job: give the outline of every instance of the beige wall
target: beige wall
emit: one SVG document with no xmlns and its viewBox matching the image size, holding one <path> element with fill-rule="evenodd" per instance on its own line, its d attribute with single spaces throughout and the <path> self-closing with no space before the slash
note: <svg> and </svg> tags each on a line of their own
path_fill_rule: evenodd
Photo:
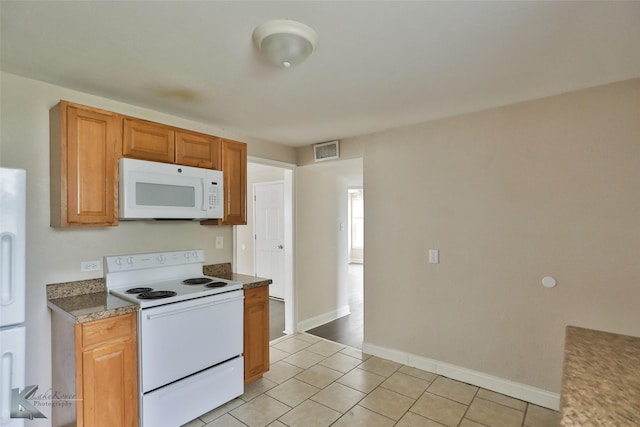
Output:
<svg viewBox="0 0 640 427">
<path fill-rule="evenodd" d="M 565 326 L 574 325 L 640 336 L 640 107 L 640 79 L 614 84 L 381 133 L 367 137 L 364 159 L 366 200 L 365 303 L 365 343 L 447 363 L 552 392 L 560 391 Z M 440 264 L 427 264 L 427 249 L 440 249 Z M 557 278 L 557 288 L 545 289 L 540 281 L 546 274 Z"/>
<path fill-rule="evenodd" d="M 1 100 L 0 162 L 2 166 L 24 168 L 27 172 L 27 384 L 37 384 L 42 391 L 49 389 L 51 376 L 50 323 L 49 312 L 46 306 L 45 284 L 102 277 L 102 271 L 82 274 L 79 270 L 81 260 L 101 260 L 104 255 L 197 248 L 204 248 L 207 263 L 228 262 L 232 260 L 232 227 L 200 226 L 198 222 L 123 222 L 117 227 L 82 229 L 56 229 L 49 227 L 49 109 L 62 99 L 80 103 L 194 130 L 240 140 L 247 140 L 249 154 L 285 162 L 295 160 L 295 151 L 288 147 L 281 147 L 233 134 L 219 127 L 190 121 L 52 85 L 8 74 L 2 72 L 0 82 L 2 87 Z M 215 236 L 224 237 L 224 249 L 215 249 Z M 49 420 L 31 421 L 34 427 L 49 424 Z M 42 411 L 49 417 L 49 407 Z M 262 144 L 269 148 L 266 152 Z"/>
<path fill-rule="evenodd" d="M 296 243 L 295 258 L 296 307 L 298 326 L 302 323 L 302 329 L 307 329 L 304 325 L 316 326 L 318 318 L 333 320 L 331 314 L 335 314 L 348 307 L 348 301 L 346 281 L 347 275 L 347 185 L 345 179 L 335 175 L 324 173 L 314 166 L 297 167 L 295 175 L 296 223 L 295 239 Z M 344 223 L 344 230 L 340 230 L 340 222 Z"/>
</svg>

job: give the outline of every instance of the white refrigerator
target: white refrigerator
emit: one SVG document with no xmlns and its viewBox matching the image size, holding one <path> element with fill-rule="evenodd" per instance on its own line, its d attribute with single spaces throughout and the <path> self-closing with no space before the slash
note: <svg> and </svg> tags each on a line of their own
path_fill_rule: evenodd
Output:
<svg viewBox="0 0 640 427">
<path fill-rule="evenodd" d="M 26 238 L 25 224 L 26 220 L 26 173 L 23 169 L 0 168 L 0 427 L 24 427 L 24 418 L 11 418 L 13 389 L 23 390 L 25 386 L 25 312 L 26 284 L 25 280 Z"/>
</svg>

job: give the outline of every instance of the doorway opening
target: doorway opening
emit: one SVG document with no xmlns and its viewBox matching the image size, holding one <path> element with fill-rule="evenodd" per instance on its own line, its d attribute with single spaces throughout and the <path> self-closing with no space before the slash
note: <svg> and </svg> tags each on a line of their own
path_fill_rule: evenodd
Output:
<svg viewBox="0 0 640 427">
<path fill-rule="evenodd" d="M 295 165 L 259 158 L 249 157 L 247 167 L 247 226 L 234 227 L 235 240 L 234 257 L 235 270 L 239 273 L 271 279 L 274 283 L 270 287 L 270 341 L 294 332 L 295 321 L 294 317 L 293 254 L 294 229 L 293 218 L 293 176 Z"/>
<path fill-rule="evenodd" d="M 362 348 L 364 329 L 364 309 L 363 305 L 364 295 L 364 276 L 363 272 L 364 254 L 364 191 L 362 186 L 350 186 L 347 191 L 348 203 L 348 261 L 347 286 L 349 310 L 349 314 L 337 319 L 307 331 L 306 332 L 320 337 L 356 348 Z"/>
</svg>

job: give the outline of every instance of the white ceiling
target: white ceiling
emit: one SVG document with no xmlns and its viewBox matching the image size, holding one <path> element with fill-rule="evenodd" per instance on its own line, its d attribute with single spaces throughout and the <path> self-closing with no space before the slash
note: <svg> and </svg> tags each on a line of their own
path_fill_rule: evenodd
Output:
<svg viewBox="0 0 640 427">
<path fill-rule="evenodd" d="M 44 1 L 1 1 L 1 70 L 190 119 L 215 124 L 248 136 L 296 146 L 353 136 L 640 76 L 640 1 L 608 2 L 369 1 L 162 1 Z M 250 38 L 255 27 L 268 20 L 283 18 L 296 19 L 314 28 L 319 34 L 319 48 L 305 63 L 289 70 L 273 67 L 259 56 Z"/>
</svg>

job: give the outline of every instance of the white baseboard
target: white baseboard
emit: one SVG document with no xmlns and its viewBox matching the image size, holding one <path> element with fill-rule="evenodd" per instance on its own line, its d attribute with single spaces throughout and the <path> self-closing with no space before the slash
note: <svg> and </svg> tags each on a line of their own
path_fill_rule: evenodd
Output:
<svg viewBox="0 0 640 427">
<path fill-rule="evenodd" d="M 342 317 L 351 313 L 349 305 L 344 305 L 346 306 L 341 307 L 336 310 L 324 313 L 315 317 L 298 322 L 296 331 L 306 331 L 322 325 Z"/>
<path fill-rule="evenodd" d="M 365 342 L 362 348 L 363 353 L 372 355 L 447 377 L 509 396 L 547 408 L 555 410 L 559 410 L 560 398 L 559 394 L 505 379 L 470 369 L 396 350 L 370 344 Z"/>
</svg>

